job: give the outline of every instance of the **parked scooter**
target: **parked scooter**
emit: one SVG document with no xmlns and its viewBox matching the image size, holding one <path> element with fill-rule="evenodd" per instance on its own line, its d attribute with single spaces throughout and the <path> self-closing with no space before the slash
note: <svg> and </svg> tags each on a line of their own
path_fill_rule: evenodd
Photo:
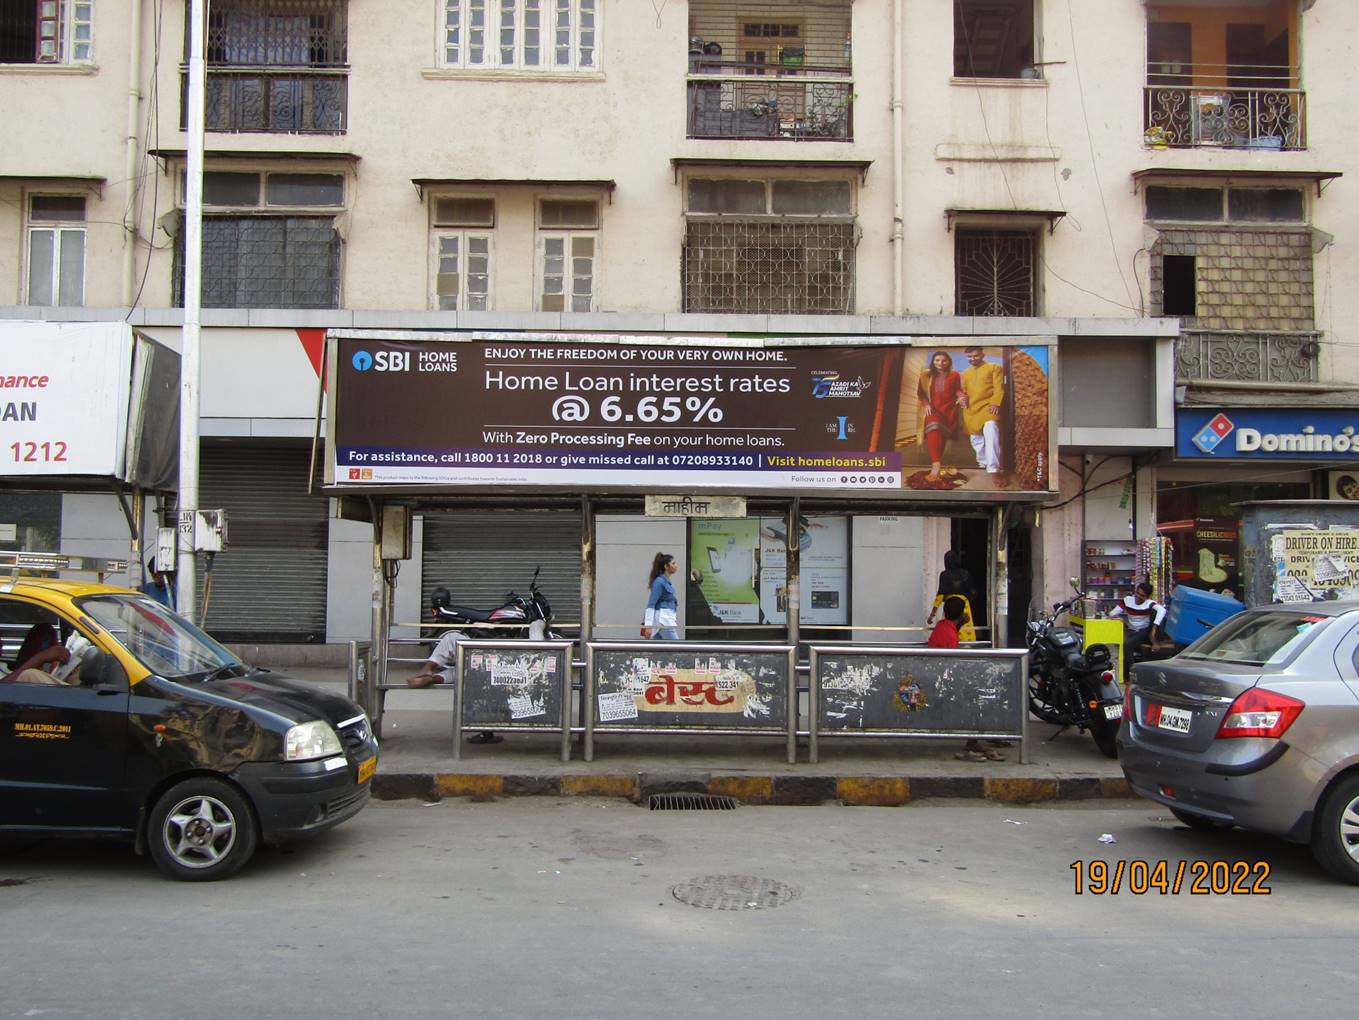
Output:
<svg viewBox="0 0 1359 1020">
<path fill-rule="evenodd" d="M 431 594 L 431 614 L 434 622 L 466 628 L 468 637 L 475 640 L 559 639 L 560 635 L 550 632 L 552 612 L 549 602 L 537 584 L 541 567 L 535 569 L 527 598 L 512 591 L 507 594 L 505 603 L 494 609 L 485 611 L 451 604 L 451 595 L 445 587 L 435 588 Z"/>
<path fill-rule="evenodd" d="M 1117 757 L 1116 736 L 1123 712 L 1122 694 L 1116 680 L 1108 650 L 1098 645 L 1082 650 L 1080 638 L 1067 626 L 1058 626 L 1058 619 L 1086 594 L 1079 591 L 1073 578 L 1072 583 L 1076 593 L 1071 600 L 1055 604 L 1050 615 L 1028 623 L 1029 672 L 1029 707 L 1036 717 L 1060 727 L 1054 737 L 1072 726 L 1088 732 L 1101 752 L 1111 758 Z"/>
</svg>

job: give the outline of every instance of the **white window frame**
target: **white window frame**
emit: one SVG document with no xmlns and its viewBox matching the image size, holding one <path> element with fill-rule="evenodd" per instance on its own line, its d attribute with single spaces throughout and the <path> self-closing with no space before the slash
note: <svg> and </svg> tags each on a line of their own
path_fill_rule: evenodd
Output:
<svg viewBox="0 0 1359 1020">
<path fill-rule="evenodd" d="M 35 234 L 50 233 L 52 237 L 51 265 L 47 270 L 52 298 L 51 302 L 40 307 L 84 307 L 86 287 L 86 266 L 88 246 L 87 218 L 79 221 L 35 218 L 32 214 L 32 199 L 36 197 L 86 198 L 82 195 L 46 193 L 28 193 L 24 205 L 27 222 L 25 232 L 25 263 L 24 298 L 25 304 L 32 304 L 32 290 L 35 274 L 33 246 Z M 81 239 L 79 298 L 75 304 L 62 305 L 60 300 L 62 279 L 61 272 L 61 254 L 63 237 L 69 234 L 78 234 Z M 88 217 L 88 207 L 84 213 Z"/>
<path fill-rule="evenodd" d="M 562 275 L 562 288 L 563 308 L 557 311 L 564 313 L 598 311 L 601 286 L 602 203 L 596 195 L 553 195 L 535 199 L 535 246 L 534 311 L 545 311 L 544 305 L 546 282 L 549 276 L 547 269 L 547 247 L 549 242 L 560 240 L 563 246 L 564 271 Z M 596 223 L 593 227 L 563 227 L 542 225 L 542 211 L 545 204 L 554 202 L 589 202 L 595 205 Z M 589 306 L 586 310 L 572 307 L 575 279 L 572 248 L 575 239 L 587 237 L 593 241 L 593 251 L 591 256 Z"/>
<path fill-rule="evenodd" d="M 432 227 L 431 238 L 431 309 L 447 311 L 488 311 L 494 309 L 494 265 L 495 249 L 493 231 L 488 228 L 446 227 Z M 443 296 L 439 290 L 439 281 L 444 254 L 440 248 L 444 239 L 458 239 L 459 249 L 457 256 L 459 284 L 458 293 L 452 296 L 455 303 L 452 308 L 442 307 Z M 474 241 L 486 242 L 487 280 L 483 307 L 477 308 L 472 307 L 472 295 L 469 289 L 470 273 L 469 269 L 470 245 Z"/>
<path fill-rule="evenodd" d="M 94 63 L 94 0 L 33 0 L 38 34 L 32 60 L 16 66 L 52 66 Z M 51 26 L 51 30 L 44 35 L 44 26 Z"/>
<path fill-rule="evenodd" d="M 441 68 L 474 71 L 513 71 L 531 75 L 572 74 L 593 74 L 601 72 L 603 0 L 438 0 L 438 63 Z M 567 46 L 557 47 L 558 21 L 566 25 Z M 538 63 L 527 63 L 530 40 L 537 53 Z"/>
</svg>

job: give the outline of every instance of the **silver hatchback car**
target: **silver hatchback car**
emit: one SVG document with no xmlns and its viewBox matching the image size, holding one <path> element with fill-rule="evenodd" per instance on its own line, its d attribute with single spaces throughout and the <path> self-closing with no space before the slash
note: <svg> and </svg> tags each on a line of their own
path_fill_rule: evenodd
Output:
<svg viewBox="0 0 1359 1020">
<path fill-rule="evenodd" d="M 1275 605 L 1251 610 L 1228 619 L 1172 659 L 1136 665 L 1125 693 L 1125 710 L 1118 736 L 1119 761 L 1131 786 L 1140 795 L 1164 805 L 1182 822 L 1195 830 L 1238 826 L 1310 845 L 1317 860 L 1334 876 L 1359 885 L 1359 601 Z"/>
</svg>

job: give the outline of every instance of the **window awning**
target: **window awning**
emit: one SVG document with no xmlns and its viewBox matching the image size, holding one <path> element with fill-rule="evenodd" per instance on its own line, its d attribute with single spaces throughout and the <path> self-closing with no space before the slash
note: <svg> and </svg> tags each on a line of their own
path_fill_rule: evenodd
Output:
<svg viewBox="0 0 1359 1020">
<path fill-rule="evenodd" d="M 1160 181 L 1187 180 L 1207 181 L 1223 186 L 1229 186 L 1235 183 L 1246 183 L 1258 185 L 1272 180 L 1306 182 L 1314 183 L 1319 196 L 1327 183 L 1343 176 L 1343 172 L 1314 170 L 1223 169 L 1154 167 L 1137 170 L 1132 173 L 1135 191 L 1145 183 L 1154 183 Z"/>
<path fill-rule="evenodd" d="M 204 152 L 205 160 L 240 159 L 260 162 L 321 161 L 358 163 L 361 157 L 351 152 L 306 150 L 235 150 L 209 149 Z M 159 159 L 187 159 L 187 148 L 156 148 L 148 150 L 150 155 Z"/>
<path fill-rule="evenodd" d="M 774 169 L 817 169 L 852 170 L 858 173 L 862 180 L 866 180 L 867 172 L 873 161 L 866 160 L 793 159 L 776 157 L 759 158 L 744 157 L 675 157 L 671 159 L 675 182 L 678 183 L 680 170 L 686 168 L 754 168 L 767 170 Z"/>
<path fill-rule="evenodd" d="M 568 187 L 603 190 L 609 192 L 611 202 L 612 193 L 616 188 L 616 181 L 609 179 L 566 179 L 528 178 L 500 179 L 490 178 L 415 178 L 411 180 L 421 200 L 424 200 L 426 190 L 432 188 L 480 187 L 485 188 L 518 187 Z"/>
<path fill-rule="evenodd" d="M 1049 233 L 1052 234 L 1057 223 L 1067 215 L 1066 210 L 995 209 L 959 208 L 951 207 L 945 209 L 947 231 L 952 232 L 955 220 L 1007 220 L 1011 221 L 1026 220 L 1047 220 Z"/>
<path fill-rule="evenodd" d="M 24 182 L 40 182 L 44 184 L 74 186 L 91 189 L 102 199 L 102 188 L 108 180 L 102 176 L 61 174 L 28 173 L 12 172 L 0 172 L 0 180 L 6 180 Z"/>
</svg>

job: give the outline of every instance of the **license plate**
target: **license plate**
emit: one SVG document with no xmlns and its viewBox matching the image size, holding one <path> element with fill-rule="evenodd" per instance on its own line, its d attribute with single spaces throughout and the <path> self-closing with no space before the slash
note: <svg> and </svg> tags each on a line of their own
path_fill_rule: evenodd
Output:
<svg viewBox="0 0 1359 1020">
<path fill-rule="evenodd" d="M 1107 720 L 1121 720 L 1123 713 L 1123 704 L 1120 702 L 1116 704 L 1108 704 L 1103 707 L 1104 714 Z"/>
<path fill-rule="evenodd" d="M 359 764 L 358 775 L 358 783 L 362 784 L 369 780 L 375 773 L 377 765 L 377 757 L 372 757 Z"/>
<path fill-rule="evenodd" d="M 1159 711 L 1153 724 L 1158 728 L 1186 734 L 1189 732 L 1192 720 L 1192 712 L 1166 706 L 1159 706 Z"/>
</svg>

